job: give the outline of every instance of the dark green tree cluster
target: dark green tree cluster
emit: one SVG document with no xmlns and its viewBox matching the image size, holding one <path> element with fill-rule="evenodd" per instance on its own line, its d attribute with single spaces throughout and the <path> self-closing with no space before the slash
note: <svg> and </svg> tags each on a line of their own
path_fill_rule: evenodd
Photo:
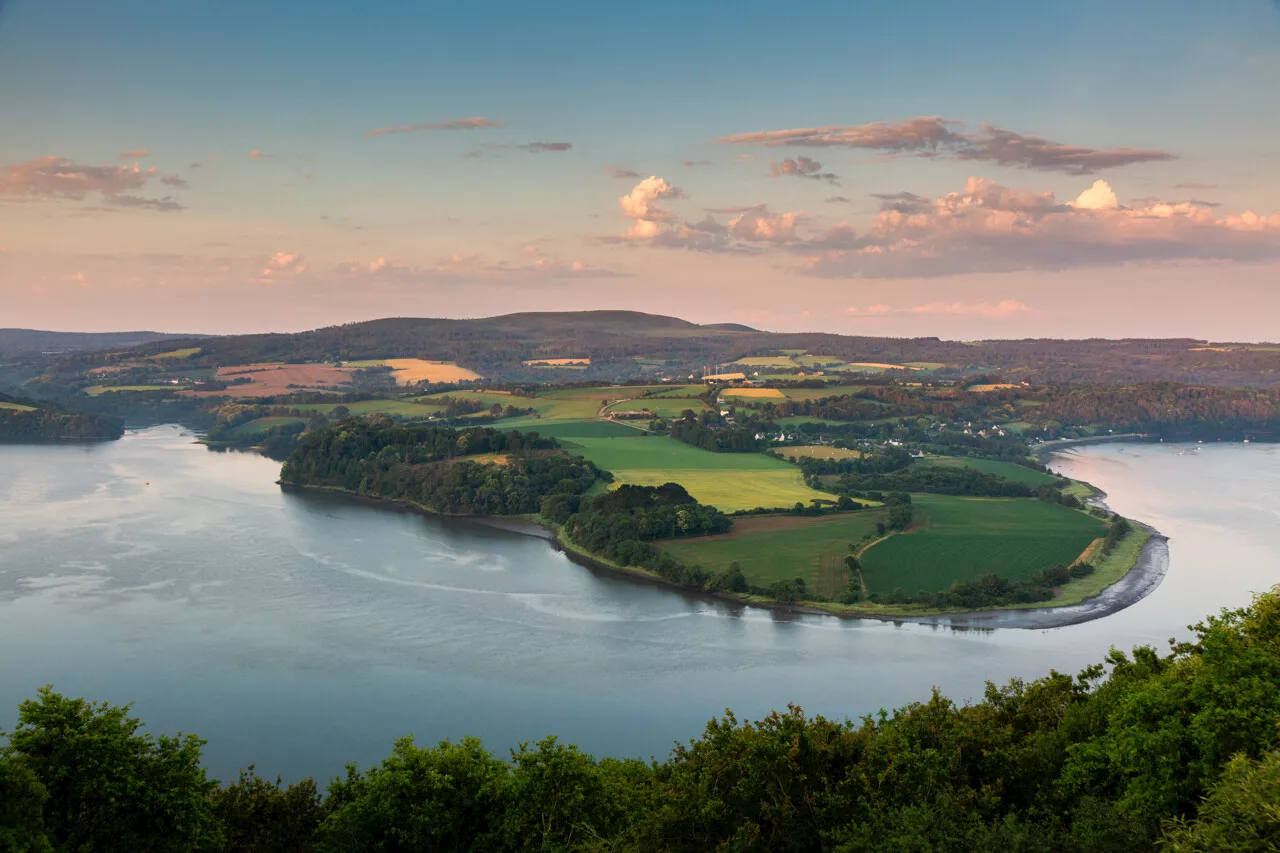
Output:
<svg viewBox="0 0 1280 853">
<path fill-rule="evenodd" d="M 731 423 L 714 411 L 704 411 L 696 415 L 690 410 L 686 410 L 681 418 L 671 420 L 667 430 L 673 438 L 696 447 L 713 452 L 758 452 L 768 444 L 763 438 L 757 438 L 763 425 L 757 422 Z"/>
<path fill-rule="evenodd" d="M 873 473 L 850 473 L 842 476 L 840 482 L 844 488 L 856 491 L 879 490 L 892 490 L 952 495 L 994 497 L 1034 497 L 1036 493 L 1030 486 L 972 468 L 918 465 L 904 470 L 885 474 Z"/>
<path fill-rule="evenodd" d="M 669 579 L 699 587 L 707 586 L 714 580 L 701 570 L 694 572 L 651 544 L 658 540 L 723 533 L 731 529 L 732 519 L 714 507 L 700 504 L 679 484 L 668 483 L 657 487 L 623 485 L 603 495 L 583 501 L 575 514 L 564 519 L 565 530 L 571 540 L 592 553 L 623 566 L 640 566 L 653 569 Z"/>
<path fill-rule="evenodd" d="M 532 433 L 503 432 L 489 428 L 454 429 L 432 426 L 398 425 L 388 419 L 377 422 L 349 418 L 329 428 L 305 433 L 282 468 L 281 481 L 294 485 L 336 488 L 374 497 L 411 500 L 437 512 L 472 515 L 538 513 L 544 498 L 553 495 L 578 495 L 588 490 L 603 473 L 590 462 L 554 451 L 555 442 Z M 506 453 L 504 461 L 468 461 L 468 455 Z"/>
<path fill-rule="evenodd" d="M 125 709 L 64 698 L 48 689 L 19 709 L 18 726 L 0 752 L 0 850 L 11 851 L 548 851 L 792 851 L 989 853 L 1272 853 L 1280 842 L 1280 591 L 1194 626 L 1194 637 L 1162 654 L 1150 647 L 1118 652 L 1074 677 L 1054 671 L 1042 679 L 988 686 L 982 701 L 962 706 L 934 693 L 923 701 L 852 722 L 808 716 L 796 707 L 745 723 L 728 712 L 661 762 L 594 758 L 553 738 L 521 745 L 501 760 L 472 738 L 422 748 L 406 737 L 381 764 L 362 770 L 352 765 L 321 794 L 310 780 L 286 787 L 261 780 L 250 770 L 227 788 L 207 779 L 199 764 L 201 740 L 145 736 Z"/>
<path fill-rule="evenodd" d="M 124 424 L 121 419 L 108 415 L 94 414 L 65 410 L 50 404 L 0 394 L 0 442 L 93 441 L 119 439 L 124 433 Z"/>
</svg>

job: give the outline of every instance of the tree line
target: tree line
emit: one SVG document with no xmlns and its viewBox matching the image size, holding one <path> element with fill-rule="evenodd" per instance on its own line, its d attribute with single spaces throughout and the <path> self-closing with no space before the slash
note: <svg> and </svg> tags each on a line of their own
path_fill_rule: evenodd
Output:
<svg viewBox="0 0 1280 853">
<path fill-rule="evenodd" d="M 0 394 L 0 442 L 92 441 L 119 439 L 124 433 L 124 421 L 114 416 L 65 410 L 50 404 Z"/>
<path fill-rule="evenodd" d="M 1245 608 L 1208 618 L 1163 653 L 1148 645 L 1108 656 L 1074 676 L 1062 673 L 988 686 L 980 701 L 962 705 L 935 692 L 897 710 L 842 720 L 808 715 L 795 706 L 744 722 L 728 711 L 661 761 L 594 757 L 553 737 L 519 745 L 500 758 L 474 738 L 425 745 L 401 738 L 385 760 L 364 769 L 351 765 L 323 791 L 311 778 L 289 785 L 260 778 L 251 766 L 227 785 L 210 779 L 200 764 L 204 742 L 195 736 L 150 735 L 126 707 L 67 698 L 47 687 L 19 707 L 16 726 L 0 749 L 0 849 L 11 851 L 393 851 L 845 851 L 1017 851 L 1021 853 L 1270 853 L 1280 842 L 1280 593 L 1272 591 Z"/>
</svg>

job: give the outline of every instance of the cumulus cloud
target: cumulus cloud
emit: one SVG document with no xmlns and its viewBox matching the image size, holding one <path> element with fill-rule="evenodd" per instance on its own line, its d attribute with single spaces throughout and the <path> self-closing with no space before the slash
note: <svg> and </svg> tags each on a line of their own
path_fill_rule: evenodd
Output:
<svg viewBox="0 0 1280 853">
<path fill-rule="evenodd" d="M 365 132 L 367 136 L 378 136 L 394 134 L 436 130 L 472 130 L 480 128 L 499 127 L 506 123 L 501 120 L 492 120 L 480 117 L 451 119 L 439 122 L 423 123 L 379 128 Z"/>
<path fill-rule="evenodd" d="M 771 147 L 838 147 L 873 150 L 889 156 L 948 157 L 959 160 L 980 161 L 1076 175 L 1091 174 L 1103 169 L 1136 163 L 1174 159 L 1172 154 L 1158 150 L 1125 148 L 1095 148 L 1062 144 L 1033 135 L 1021 134 L 983 122 L 977 131 L 965 132 L 963 122 L 925 115 L 896 123 L 876 122 L 860 125 L 837 125 L 735 134 L 718 138 L 719 143 Z"/>
<path fill-rule="evenodd" d="M 640 220 L 658 221 L 672 218 L 672 213 L 654 203 L 661 200 L 686 198 L 685 193 L 678 187 L 670 184 L 660 177 L 651 176 L 636 184 L 629 193 L 619 198 L 619 203 L 625 217 Z"/>
<path fill-rule="evenodd" d="M 846 222 L 793 244 L 792 250 L 808 254 L 804 269 L 811 274 L 832 277 L 922 277 L 966 273 L 1045 269 L 1053 270 L 1147 262 L 1210 261 L 1253 261 L 1280 258 L 1280 214 L 1261 216 L 1248 211 L 1236 216 L 1219 216 L 1210 208 L 1190 202 L 1145 201 L 1132 207 L 1120 204 L 1111 186 L 1102 180 L 1082 191 L 1073 202 L 1059 202 L 1052 193 L 1005 187 L 989 179 L 970 178 L 963 190 L 932 199 L 914 196 L 905 210 L 890 202 L 861 234 Z"/>
<path fill-rule="evenodd" d="M 615 165 L 605 167 L 605 171 L 608 176 L 615 179 L 636 179 L 641 177 L 639 173 L 632 170 L 619 167 Z"/>
<path fill-rule="evenodd" d="M 268 159 L 272 156 L 258 149 L 253 149 L 248 152 L 249 159 L 255 159 L 253 160 Z"/>
<path fill-rule="evenodd" d="M 910 307 L 896 308 L 881 304 L 872 305 L 866 308 L 851 307 L 846 309 L 846 313 L 859 317 L 880 316 L 892 314 L 941 315 L 974 316 L 988 318 L 1003 318 L 1031 312 L 1031 308 L 1021 301 L 1006 299 L 994 303 L 986 301 L 974 302 L 933 302 Z"/>
<path fill-rule="evenodd" d="M 132 160 L 145 158 L 149 156 L 149 149 L 145 148 L 139 148 L 127 150 L 119 154 L 119 159 Z"/>
<path fill-rule="evenodd" d="M 766 209 L 761 208 L 754 211 L 743 213 L 731 220 L 728 226 L 729 233 L 737 239 L 755 243 L 791 243 L 796 241 L 795 227 L 798 221 L 804 215 L 803 211 L 772 214 Z"/>
<path fill-rule="evenodd" d="M 275 253 L 266 260 L 256 279 L 258 283 L 267 284 L 278 284 L 307 273 L 309 268 L 304 262 L 300 254 L 295 252 L 281 251 Z"/>
<path fill-rule="evenodd" d="M 148 199 L 134 194 L 144 189 L 157 175 L 156 167 L 142 168 L 138 164 L 94 166 L 76 163 L 67 157 L 47 156 L 6 167 L 0 175 L 0 196 L 41 198 L 82 201 L 98 195 L 106 206 L 145 208 L 163 211 L 176 211 L 184 209 L 182 205 L 167 197 L 163 199 Z"/>
</svg>

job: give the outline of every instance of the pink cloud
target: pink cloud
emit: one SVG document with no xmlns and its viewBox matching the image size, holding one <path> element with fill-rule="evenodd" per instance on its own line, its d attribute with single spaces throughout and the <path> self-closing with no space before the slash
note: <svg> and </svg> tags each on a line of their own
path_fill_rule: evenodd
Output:
<svg viewBox="0 0 1280 853">
<path fill-rule="evenodd" d="M 769 162 L 770 174 L 774 177 L 791 176 L 816 180 L 825 180 L 833 184 L 837 184 L 839 175 L 829 172 L 822 172 L 822 164 L 814 159 L 804 156 L 796 158 L 785 158 L 779 163 Z"/>
<path fill-rule="evenodd" d="M 678 187 L 670 184 L 660 177 L 651 176 L 636 184 L 629 193 L 619 198 L 619 203 L 625 216 L 629 218 L 654 222 L 673 218 L 673 214 L 654 203 L 666 199 L 682 199 L 686 197 L 684 192 Z"/>
<path fill-rule="evenodd" d="M 149 156 L 149 149 L 145 148 L 139 148 L 127 150 L 119 154 L 119 159 L 132 160 L 145 158 Z"/>
<path fill-rule="evenodd" d="M 492 120 L 480 117 L 452 119 L 439 122 L 425 123 L 387 127 L 366 131 L 366 136 L 376 136 L 434 130 L 472 130 L 480 128 L 501 127 L 506 123 L 501 120 Z"/>
<path fill-rule="evenodd" d="M 184 207 L 171 199 L 148 199 L 133 194 L 143 189 L 158 175 L 155 167 L 143 168 L 136 164 L 95 166 L 76 163 L 67 157 L 47 156 L 6 167 L 0 175 L 0 196 L 43 198 L 82 201 L 94 195 L 100 196 L 104 204 L 114 207 L 148 208 L 166 211 L 181 211 Z"/>
<path fill-rule="evenodd" d="M 1095 148 L 1062 144 L 1033 135 L 1021 134 L 985 122 L 974 132 L 964 132 L 962 122 L 924 115 L 894 123 L 876 122 L 860 125 L 836 125 L 736 134 L 717 138 L 719 143 L 771 147 L 840 147 L 873 150 L 889 156 L 949 157 L 959 160 L 980 161 L 1076 175 L 1091 174 L 1099 170 L 1137 163 L 1175 159 L 1173 154 L 1157 150 L 1128 148 Z"/>
</svg>

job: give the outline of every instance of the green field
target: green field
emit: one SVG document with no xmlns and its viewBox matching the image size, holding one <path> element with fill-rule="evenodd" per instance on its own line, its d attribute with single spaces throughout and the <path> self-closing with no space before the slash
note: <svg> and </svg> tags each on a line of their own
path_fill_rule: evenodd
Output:
<svg viewBox="0 0 1280 853">
<path fill-rule="evenodd" d="M 646 392 L 668 390 L 662 386 L 635 386 L 631 387 L 598 387 L 557 389 L 541 392 L 535 397 L 518 396 L 481 391 L 450 391 L 418 398 L 424 402 L 443 397 L 479 400 L 489 407 L 495 403 L 523 408 L 533 408 L 540 415 L 542 420 L 589 420 L 595 418 L 605 399 L 614 402 L 630 398 L 642 398 Z M 637 403 L 635 408 L 643 408 L 643 403 Z"/>
<path fill-rule="evenodd" d="M 1056 485 L 1060 478 L 1013 463 L 972 457 L 928 457 L 920 460 L 920 464 L 941 467 L 968 467 L 1036 488 L 1043 485 Z"/>
<path fill-rule="evenodd" d="M 22 412 L 31 411 L 36 411 L 35 407 L 15 403 L 5 402 L 0 402 L 0 409 L 5 410 L 18 411 Z"/>
<path fill-rule="evenodd" d="M 656 397 L 667 398 L 685 398 L 696 397 L 707 391 L 707 386 L 703 385 L 680 385 L 676 386 L 664 386 L 658 391 L 652 394 L 648 399 Z"/>
<path fill-rule="evenodd" d="M 643 425 L 639 422 L 632 426 L 619 422 L 600 420 L 564 421 L 540 421 L 529 417 L 496 422 L 492 427 L 505 431 L 513 429 L 523 432 L 536 432 L 544 436 L 560 439 L 630 437 L 640 436 L 644 434 L 644 429 L 637 429 Z"/>
<path fill-rule="evenodd" d="M 815 423 L 830 426 L 847 426 L 848 422 L 805 416 L 791 416 L 775 419 L 776 424 L 783 427 L 795 427 L 801 424 L 810 423 Z"/>
<path fill-rule="evenodd" d="M 287 424 L 305 424 L 306 420 L 301 418 L 282 416 L 267 416 L 240 424 L 225 433 L 223 437 L 227 440 L 241 441 L 254 439 L 263 435 L 271 428 Z"/>
<path fill-rule="evenodd" d="M 846 395 L 855 393 L 865 390 L 866 386 L 862 385 L 831 385 L 823 388 L 779 388 L 785 398 L 799 401 Z"/>
<path fill-rule="evenodd" d="M 150 357 L 150 358 L 159 360 L 174 359 L 185 359 L 190 358 L 202 351 L 200 347 L 192 347 L 163 352 Z"/>
<path fill-rule="evenodd" d="M 864 578 L 871 591 L 884 594 L 901 587 L 908 595 L 945 590 L 953 581 L 967 582 L 990 573 L 1012 580 L 1024 579 L 1049 567 L 1073 564 L 1095 538 L 1105 535 L 1105 526 L 1097 519 L 1085 513 L 1035 499 L 967 498 L 936 495 L 916 494 L 912 496 L 917 511 L 916 530 L 892 536 L 868 549 L 862 556 Z"/>
<path fill-rule="evenodd" d="M 638 436 L 630 438 L 575 438 L 561 442 L 569 453 L 584 456 L 600 467 L 612 472 L 620 483 L 652 486 L 675 481 L 683 486 L 698 500 L 727 511 L 760 507 L 789 507 L 798 501 L 806 503 L 813 499 L 832 499 L 829 494 L 811 489 L 804 484 L 800 470 L 782 461 L 757 453 L 714 453 L 702 450 L 664 436 Z"/>
<path fill-rule="evenodd" d="M 85 394 L 95 397 L 105 393 L 124 392 L 168 391 L 179 390 L 180 386 L 170 385 L 133 385 L 121 386 L 102 385 L 83 388 Z"/>
<path fill-rule="evenodd" d="M 706 404 L 700 399 L 692 398 L 672 398 L 648 397 L 641 399 L 636 399 L 612 405 L 605 411 L 638 411 L 644 409 L 650 410 L 656 417 L 677 418 L 686 410 L 700 411 L 707 408 Z"/>
<path fill-rule="evenodd" d="M 797 366 L 797 362 L 790 357 L 786 356 L 765 356 L 761 357 L 748 357 L 735 360 L 731 364 L 752 367 L 769 367 L 792 368 Z"/>
<path fill-rule="evenodd" d="M 803 577 L 807 586 L 829 596 L 838 595 L 849 584 L 843 560 L 850 551 L 850 545 L 860 543 L 866 533 L 874 533 L 876 522 L 885 518 L 882 510 L 813 517 L 791 516 L 764 516 L 735 519 L 733 530 L 727 535 L 663 541 L 660 547 L 687 565 L 700 565 L 714 573 L 726 569 L 733 562 L 739 562 L 750 585 L 767 586 L 775 581 Z"/>
<path fill-rule="evenodd" d="M 904 366 L 909 367 L 916 368 L 920 370 L 936 370 L 944 367 L 944 363 L 930 362 L 903 362 Z"/>
<path fill-rule="evenodd" d="M 431 406 L 416 404 L 410 400 L 400 399 L 376 399 L 366 401 L 305 404 L 290 404 L 290 408 L 294 408 L 306 412 L 316 412 L 327 415 L 338 405 L 344 405 L 352 415 L 383 414 L 408 418 L 426 418 L 436 410 Z"/>
</svg>

